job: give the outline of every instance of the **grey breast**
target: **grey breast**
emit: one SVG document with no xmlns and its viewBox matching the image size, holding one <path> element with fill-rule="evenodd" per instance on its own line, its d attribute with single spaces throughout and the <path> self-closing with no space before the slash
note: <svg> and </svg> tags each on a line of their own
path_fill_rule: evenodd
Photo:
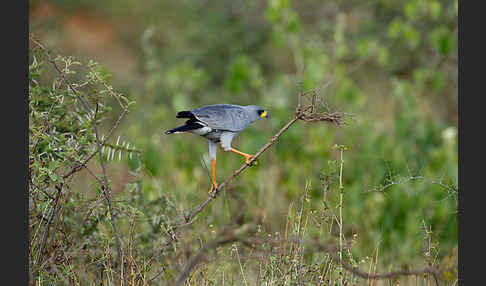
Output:
<svg viewBox="0 0 486 286">
<path fill-rule="evenodd" d="M 243 129 L 247 128 L 251 121 L 247 112 L 242 106 L 227 104 L 216 104 L 214 105 L 210 105 L 200 108 L 194 109 L 191 111 L 195 116 L 196 118 L 207 126 L 214 130 L 220 131 L 220 130 L 224 131 L 241 132 Z"/>
</svg>

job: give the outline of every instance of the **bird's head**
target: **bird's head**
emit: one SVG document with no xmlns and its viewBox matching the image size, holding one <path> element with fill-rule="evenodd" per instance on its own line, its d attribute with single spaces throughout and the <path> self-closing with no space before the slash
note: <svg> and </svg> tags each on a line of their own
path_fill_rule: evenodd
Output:
<svg viewBox="0 0 486 286">
<path fill-rule="evenodd" d="M 252 121 L 255 121 L 262 118 L 268 118 L 268 113 L 262 107 L 254 105 L 253 105 L 246 106 L 246 110 L 247 108 L 249 114 Z"/>
</svg>

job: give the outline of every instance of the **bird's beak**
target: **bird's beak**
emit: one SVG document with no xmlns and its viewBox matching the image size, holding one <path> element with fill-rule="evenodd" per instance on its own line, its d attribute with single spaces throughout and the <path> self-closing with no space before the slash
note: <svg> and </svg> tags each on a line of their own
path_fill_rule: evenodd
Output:
<svg viewBox="0 0 486 286">
<path fill-rule="evenodd" d="M 268 115 L 266 111 L 265 111 L 259 115 L 263 118 L 268 118 Z"/>
</svg>

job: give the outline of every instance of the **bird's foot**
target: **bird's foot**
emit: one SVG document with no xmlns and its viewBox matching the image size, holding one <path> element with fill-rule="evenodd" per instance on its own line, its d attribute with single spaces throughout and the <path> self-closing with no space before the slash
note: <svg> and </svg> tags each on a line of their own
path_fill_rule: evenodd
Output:
<svg viewBox="0 0 486 286">
<path fill-rule="evenodd" d="M 214 191 L 216 191 L 218 187 L 217 183 L 213 182 L 211 189 L 208 191 L 208 194 L 210 194 Z"/>
<path fill-rule="evenodd" d="M 233 148 L 231 148 L 226 151 L 230 151 L 240 155 L 241 157 L 242 155 L 245 159 L 245 163 L 249 166 L 257 165 L 258 164 L 256 160 L 252 162 L 250 162 L 254 155 L 248 154 L 237 150 Z"/>
</svg>

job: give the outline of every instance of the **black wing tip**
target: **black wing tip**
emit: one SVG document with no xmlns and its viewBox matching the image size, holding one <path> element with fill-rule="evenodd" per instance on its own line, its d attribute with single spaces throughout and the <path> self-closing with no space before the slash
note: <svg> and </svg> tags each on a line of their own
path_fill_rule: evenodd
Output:
<svg viewBox="0 0 486 286">
<path fill-rule="evenodd" d="M 193 130 L 198 129 L 203 127 L 204 126 L 196 122 L 189 122 L 192 120 L 190 120 L 185 124 L 187 125 L 180 126 L 173 129 L 168 130 L 164 132 L 166 134 L 179 133 Z"/>
<path fill-rule="evenodd" d="M 167 130 L 163 133 L 166 135 L 168 135 L 178 132 L 183 126 L 179 127 L 173 129 Z"/>
<path fill-rule="evenodd" d="M 195 117 L 193 113 L 190 111 L 181 111 L 177 113 L 176 118 L 193 118 Z"/>
</svg>

